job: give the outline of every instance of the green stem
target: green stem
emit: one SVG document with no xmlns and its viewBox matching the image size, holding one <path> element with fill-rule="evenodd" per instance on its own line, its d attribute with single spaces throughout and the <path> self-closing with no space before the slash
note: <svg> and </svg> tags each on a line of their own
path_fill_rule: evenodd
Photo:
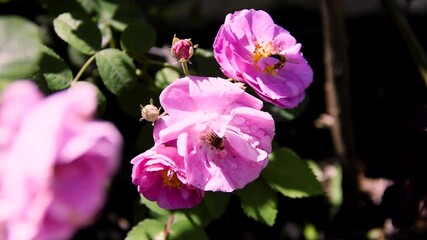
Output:
<svg viewBox="0 0 427 240">
<path fill-rule="evenodd" d="M 187 61 L 183 61 L 182 63 L 181 61 L 181 64 L 183 71 L 186 76 L 189 76 L 190 75 L 188 67 Z"/>
<path fill-rule="evenodd" d="M 173 224 L 174 218 L 174 213 L 175 212 L 171 211 L 168 218 L 166 226 L 164 232 L 165 238 L 163 239 L 167 239 L 170 232 L 171 225 Z"/>
<path fill-rule="evenodd" d="M 110 48 L 116 48 L 116 44 L 114 38 L 115 37 L 111 37 L 111 39 L 109 43 L 110 44 Z"/>
<path fill-rule="evenodd" d="M 180 72 L 178 68 L 166 62 L 156 61 L 157 60 L 146 59 L 145 61 L 147 64 L 160 66 L 170 68 L 175 70 L 179 72 Z"/>
<path fill-rule="evenodd" d="M 159 66 L 172 69 L 181 74 L 182 74 L 182 71 L 178 68 L 169 63 L 155 60 L 152 60 L 146 57 L 142 56 L 132 56 L 135 60 L 143 64 L 147 64 Z"/>
<path fill-rule="evenodd" d="M 77 75 L 75 77 L 71 82 L 71 84 L 72 84 L 78 81 L 83 73 L 84 73 L 89 66 L 95 59 L 95 55 L 94 55 L 90 57 L 85 63 L 79 71 Z"/>
</svg>

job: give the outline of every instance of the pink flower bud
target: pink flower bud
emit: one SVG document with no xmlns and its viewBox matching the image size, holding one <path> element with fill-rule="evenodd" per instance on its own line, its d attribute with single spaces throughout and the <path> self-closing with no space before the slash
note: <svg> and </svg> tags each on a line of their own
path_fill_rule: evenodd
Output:
<svg viewBox="0 0 427 240">
<path fill-rule="evenodd" d="M 172 43 L 171 51 L 171 55 L 180 62 L 184 62 L 188 61 L 192 57 L 194 53 L 194 49 L 197 48 L 197 44 L 195 45 L 192 44 L 191 39 L 180 39 L 175 36 L 174 37 Z"/>
</svg>

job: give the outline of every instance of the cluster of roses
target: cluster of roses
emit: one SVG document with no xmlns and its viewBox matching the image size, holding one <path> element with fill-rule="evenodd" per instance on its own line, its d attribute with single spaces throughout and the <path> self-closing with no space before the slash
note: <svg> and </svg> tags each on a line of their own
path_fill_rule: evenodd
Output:
<svg viewBox="0 0 427 240">
<path fill-rule="evenodd" d="M 220 191 L 229 192 L 243 187 L 258 177 L 263 168 L 267 165 L 275 130 L 274 122 L 270 114 L 261 110 L 263 105 L 262 101 L 244 91 L 243 85 L 248 85 L 264 100 L 284 108 L 294 108 L 304 97 L 304 92 L 312 80 L 312 70 L 300 52 L 300 46 L 288 32 L 274 23 L 265 11 L 243 10 L 228 15 L 214 42 L 214 54 L 224 74 L 238 83 L 219 78 L 188 76 L 177 80 L 163 90 L 160 96 L 160 102 L 166 114 L 155 120 L 153 134 L 155 145 L 132 160 L 133 168 L 132 179 L 141 194 L 166 209 L 189 208 L 201 202 L 205 191 Z M 0 101 L 0 239 L 67 239 L 79 228 L 90 223 L 103 204 L 107 187 L 119 164 L 122 141 L 122 136 L 112 123 L 92 119 L 97 105 L 97 89 L 89 83 L 77 83 L 71 88 L 44 98 L 33 82 L 23 80 L 14 82 L 2 94 Z M 185 65 L 193 53 L 191 41 L 174 39 L 173 55 L 183 63 L 184 72 L 189 72 Z M 145 118 L 150 119 L 150 108 L 146 108 Z"/>
<path fill-rule="evenodd" d="M 275 132 L 275 124 L 270 114 L 261 110 L 263 102 L 244 91 L 244 85 L 248 85 L 264 100 L 283 108 L 293 108 L 303 100 L 305 90 L 312 81 L 313 73 L 300 51 L 301 46 L 290 33 L 274 23 L 270 16 L 265 11 L 241 10 L 227 16 L 217 35 L 213 45 L 214 55 L 225 75 L 233 81 L 215 77 L 189 76 L 176 80 L 161 92 L 160 101 L 166 115 L 152 119 L 153 115 L 146 108 L 142 109 L 146 119 L 155 121 L 153 132 L 155 143 L 153 147 L 132 159 L 133 168 L 132 179 L 138 190 L 147 200 L 156 201 L 159 206 L 166 209 L 190 208 L 201 202 L 205 191 L 217 191 L 230 192 L 243 187 L 257 178 L 268 162 L 268 156 L 272 149 L 272 142 Z M 183 64 L 184 72 L 188 72 L 185 65 L 193 53 L 193 46 L 189 40 L 181 40 L 174 38 L 172 49 L 172 55 Z"/>
</svg>

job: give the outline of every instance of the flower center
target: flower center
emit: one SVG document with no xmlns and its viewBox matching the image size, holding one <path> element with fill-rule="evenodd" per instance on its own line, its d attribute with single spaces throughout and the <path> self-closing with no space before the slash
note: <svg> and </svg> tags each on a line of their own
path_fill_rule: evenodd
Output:
<svg viewBox="0 0 427 240">
<path fill-rule="evenodd" d="M 256 42 L 255 46 L 255 50 L 253 52 L 253 59 L 256 64 L 259 60 L 266 57 L 271 57 L 276 59 L 280 61 L 279 62 L 273 65 L 266 66 L 263 70 L 269 73 L 276 73 L 279 69 L 283 68 L 286 61 L 286 57 L 282 54 L 278 54 L 277 47 L 270 42 L 269 42 L 265 45 L 264 46 Z"/>
<path fill-rule="evenodd" d="M 164 170 L 161 172 L 163 179 L 163 185 L 167 186 L 170 188 L 181 189 L 183 185 L 177 177 L 175 172 L 173 170 L 169 169 L 170 170 Z"/>
<path fill-rule="evenodd" d="M 263 46 L 257 42 L 255 44 L 255 49 L 253 52 L 253 59 L 256 64 L 260 59 L 262 59 L 263 57 L 267 57 L 270 55 L 271 47 L 271 42 L 269 42 L 264 46 Z"/>
<path fill-rule="evenodd" d="M 217 148 L 215 149 L 223 150 L 224 148 L 224 142 L 223 138 L 220 138 L 215 132 L 211 131 L 203 137 L 201 138 L 204 140 L 208 141 L 211 146 Z"/>
</svg>

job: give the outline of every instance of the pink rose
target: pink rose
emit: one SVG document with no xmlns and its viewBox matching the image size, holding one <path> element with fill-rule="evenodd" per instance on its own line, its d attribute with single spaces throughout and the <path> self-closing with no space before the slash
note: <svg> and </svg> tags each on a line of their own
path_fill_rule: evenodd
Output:
<svg viewBox="0 0 427 240">
<path fill-rule="evenodd" d="M 98 212 L 103 206 L 108 185 L 119 164 L 122 138 L 115 126 L 107 122 L 93 120 L 93 115 L 97 105 L 96 88 L 88 83 L 79 83 L 71 88 L 44 98 L 32 82 L 23 80 L 12 83 L 0 97 L 0 239 L 10 240 L 43 239 L 70 239 L 76 230 L 91 223 Z"/>
<path fill-rule="evenodd" d="M 178 155 L 176 147 L 159 145 L 148 150 L 134 158 L 131 162 L 133 164 L 132 179 L 134 184 L 138 187 L 138 191 L 146 198 L 151 201 L 156 201 L 159 206 L 166 209 L 172 209 L 191 208 L 200 203 L 204 196 L 204 191 L 196 188 L 188 184 L 186 179 L 186 175 L 184 171 L 184 167 L 183 158 Z"/>
<path fill-rule="evenodd" d="M 170 85 L 164 89 L 160 96 L 160 102 L 167 115 L 161 118 L 154 127 L 154 136 L 157 145 L 171 141 L 176 141 L 178 154 L 183 157 L 186 177 L 189 184 L 206 191 L 221 191 L 228 192 L 242 188 L 247 184 L 257 178 L 262 170 L 267 164 L 275 129 L 274 122 L 270 114 L 261 111 L 262 101 L 246 93 L 237 85 L 220 78 L 190 76 L 176 80 Z"/>
<path fill-rule="evenodd" d="M 233 14 L 228 14 L 216 37 L 213 45 L 214 51 L 214 56 L 220 65 L 224 74 L 229 77 L 247 84 L 264 100 L 283 108 L 292 108 L 297 106 L 305 97 L 305 89 L 311 84 L 313 77 L 313 71 L 300 51 L 301 46 L 289 32 L 274 23 L 270 16 L 264 11 L 258 11 L 251 9 L 238 11 Z"/>
</svg>

